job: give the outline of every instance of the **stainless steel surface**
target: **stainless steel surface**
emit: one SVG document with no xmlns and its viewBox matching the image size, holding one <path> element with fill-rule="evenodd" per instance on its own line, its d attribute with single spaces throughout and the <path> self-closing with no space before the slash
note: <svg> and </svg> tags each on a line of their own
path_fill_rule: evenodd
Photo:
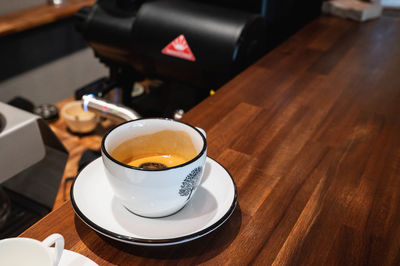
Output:
<svg viewBox="0 0 400 266">
<path fill-rule="evenodd" d="M 92 95 L 85 95 L 82 97 L 83 103 L 83 107 L 86 111 L 90 111 L 95 113 L 103 117 L 107 118 L 111 120 L 119 123 L 140 118 L 141 116 L 135 111 L 125 106 L 120 105 L 112 103 L 100 98 L 95 97 Z"/>
<path fill-rule="evenodd" d="M 0 112 L 4 118 L 3 124 L 3 128 L 0 134 L 0 183 L 8 179 L 35 164 L 45 157 L 45 146 L 37 122 L 40 118 L 37 116 L 9 105 L 0 102 Z"/>
<path fill-rule="evenodd" d="M 0 112 L 0 134 L 5 126 L 5 122 L 6 122 L 4 117 Z"/>
<path fill-rule="evenodd" d="M 5 124 L 3 131 L 0 132 L 0 183 L 4 188 L 20 194 L 30 199 L 51 209 L 54 203 L 55 197 L 58 191 L 65 165 L 68 157 L 68 153 L 49 127 L 40 117 L 6 104 L 0 102 L 0 113 L 4 116 Z"/>
<path fill-rule="evenodd" d="M 0 239 L 17 236 L 40 219 L 50 211 L 53 207 L 56 196 L 60 186 L 61 180 L 68 157 L 68 153 L 45 121 L 37 116 L 19 109 L 0 102 L 0 119 L 3 129 L 0 133 Z"/>
</svg>

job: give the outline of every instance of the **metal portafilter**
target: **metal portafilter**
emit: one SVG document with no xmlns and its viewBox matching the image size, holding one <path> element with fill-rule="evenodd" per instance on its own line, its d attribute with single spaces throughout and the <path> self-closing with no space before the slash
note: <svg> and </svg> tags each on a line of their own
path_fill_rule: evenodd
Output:
<svg viewBox="0 0 400 266">
<path fill-rule="evenodd" d="M 115 122 L 120 123 L 131 120 L 137 119 L 141 117 L 137 112 L 125 106 L 124 106 L 109 102 L 101 98 L 98 98 L 91 94 L 89 95 L 84 95 L 82 98 L 82 103 L 84 111 L 89 111 L 97 114 L 102 117 L 109 119 Z"/>
</svg>

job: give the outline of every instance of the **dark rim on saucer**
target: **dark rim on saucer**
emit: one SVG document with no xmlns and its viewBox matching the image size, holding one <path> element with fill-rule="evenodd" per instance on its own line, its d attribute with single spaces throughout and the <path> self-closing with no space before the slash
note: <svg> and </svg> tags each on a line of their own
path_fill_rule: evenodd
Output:
<svg viewBox="0 0 400 266">
<path fill-rule="evenodd" d="M 133 244 L 141 245 L 154 246 L 171 244 L 178 244 L 194 240 L 203 236 L 215 230 L 225 222 L 233 213 L 237 205 L 237 192 L 236 183 L 227 169 L 215 160 L 209 157 L 206 157 L 212 160 L 223 168 L 228 174 L 233 184 L 234 192 L 234 197 L 232 203 L 230 207 L 225 214 L 217 221 L 213 224 L 206 228 L 198 232 L 184 236 L 175 238 L 163 239 L 145 239 L 126 236 L 118 234 L 103 228 L 94 223 L 81 212 L 75 200 L 73 191 L 77 178 L 72 185 L 70 191 L 70 196 L 72 205 L 75 212 L 80 219 L 90 227 L 94 230 L 103 235 L 112 239 L 126 243 Z M 150 219 L 158 219 L 156 218 L 147 218 Z M 79 175 L 76 177 L 79 178 Z"/>
<path fill-rule="evenodd" d="M 102 151 L 106 156 L 108 158 L 115 163 L 125 167 L 127 168 L 144 171 L 164 171 L 168 170 L 182 167 L 187 165 L 195 161 L 203 155 L 207 149 L 207 144 L 206 139 L 202 132 L 200 130 L 193 126 L 187 123 L 168 118 L 141 118 L 139 119 L 133 120 L 122 123 L 113 128 L 105 134 L 102 140 L 101 145 L 101 149 Z M 203 142 L 203 147 L 202 149 L 197 156 L 190 160 L 182 164 L 176 166 L 160 169 L 156 169 L 142 168 L 129 165 L 123 163 L 119 161 L 114 158 L 106 151 L 105 146 L 105 140 L 107 137 L 112 131 L 125 124 L 135 122 L 142 120 L 162 120 L 180 123 L 190 127 L 199 133 L 202 138 Z"/>
</svg>

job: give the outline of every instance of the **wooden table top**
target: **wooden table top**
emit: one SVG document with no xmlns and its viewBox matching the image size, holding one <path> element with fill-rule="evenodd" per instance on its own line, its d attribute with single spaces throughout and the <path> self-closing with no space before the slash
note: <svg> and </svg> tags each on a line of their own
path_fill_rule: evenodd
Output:
<svg viewBox="0 0 400 266">
<path fill-rule="evenodd" d="M 115 243 L 96 234 L 75 215 L 69 201 L 33 226 L 21 235 L 42 240 L 49 234 L 57 232 L 64 235 L 67 249 L 83 254 L 101 265 L 205 264 L 216 265 L 226 264 L 245 265 L 252 263 L 259 265 L 400 265 L 400 36 L 400 18 L 390 13 L 377 20 L 361 24 L 332 17 L 321 17 L 312 22 L 286 42 L 264 57 L 185 115 L 184 120 L 206 130 L 209 144 L 208 154 L 227 168 L 237 183 L 238 193 L 238 207 L 230 219 L 216 231 L 198 240 L 172 247 L 147 248 Z"/>
<path fill-rule="evenodd" d="M 95 0 L 67 0 L 66 2 L 60 5 L 56 5 L 44 4 L 36 7 L 30 8 L 13 13 L 5 15 L 0 16 L 0 37 L 14 33 L 20 32 L 29 29 L 51 23 L 56 21 L 70 16 L 77 12 L 81 7 L 85 6 L 89 6 L 94 4 Z"/>
</svg>

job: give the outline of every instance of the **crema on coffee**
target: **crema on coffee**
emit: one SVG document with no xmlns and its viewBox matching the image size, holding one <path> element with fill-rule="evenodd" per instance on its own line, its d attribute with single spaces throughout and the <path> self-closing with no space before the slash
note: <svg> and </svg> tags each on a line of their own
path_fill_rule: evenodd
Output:
<svg viewBox="0 0 400 266">
<path fill-rule="evenodd" d="M 194 158 L 198 154 L 188 133 L 184 131 L 164 130 L 155 133 L 136 137 L 125 141 L 120 144 L 111 152 L 111 156 L 122 163 L 132 166 L 141 168 L 154 169 L 161 169 L 180 165 Z"/>
</svg>

